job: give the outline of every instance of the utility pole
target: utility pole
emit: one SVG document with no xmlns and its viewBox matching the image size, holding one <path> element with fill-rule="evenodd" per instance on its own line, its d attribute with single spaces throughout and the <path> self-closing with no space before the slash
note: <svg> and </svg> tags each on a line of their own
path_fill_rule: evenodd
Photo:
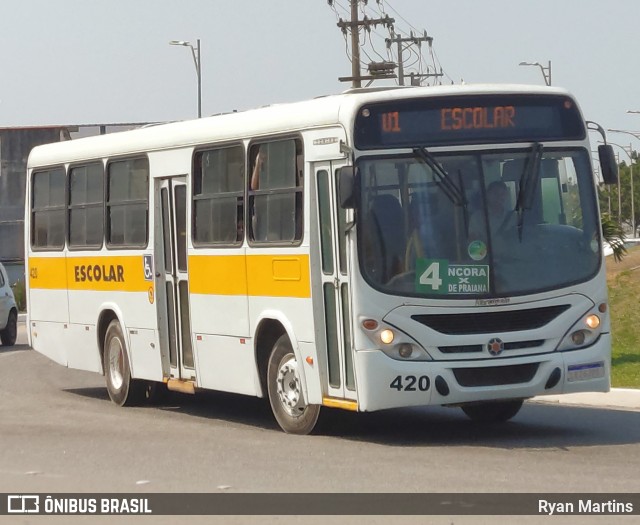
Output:
<svg viewBox="0 0 640 525">
<path fill-rule="evenodd" d="M 359 20 L 358 7 L 360 0 L 350 0 L 350 11 L 351 21 L 344 21 L 341 17 L 337 24 L 345 35 L 349 30 L 351 38 L 352 72 L 351 77 L 340 77 L 338 81 L 352 81 L 352 88 L 361 88 L 363 80 L 374 80 L 382 78 L 395 78 L 392 72 L 393 68 L 390 64 L 386 63 L 381 67 L 368 67 L 372 75 L 364 76 L 361 73 L 360 53 L 359 40 L 359 32 L 361 27 L 369 31 L 373 27 L 380 25 L 389 27 L 396 21 L 387 15 L 382 18 L 372 19 L 365 16 L 363 20 Z M 333 0 L 328 0 L 329 4 L 333 5 Z"/>
<path fill-rule="evenodd" d="M 351 6 L 351 23 L 350 27 L 351 37 L 352 61 L 352 78 L 353 82 L 352 86 L 355 88 L 361 88 L 360 70 L 361 72 L 360 63 L 359 32 L 359 25 L 353 25 L 354 21 L 359 24 L 358 7 L 358 0 L 350 0 Z"/>
<path fill-rule="evenodd" d="M 443 73 L 413 74 L 405 75 L 404 70 L 402 54 L 403 54 L 403 43 L 416 44 L 419 48 L 423 42 L 427 42 L 430 47 L 433 41 L 433 37 L 427 36 L 426 30 L 423 36 L 419 37 L 415 37 L 411 31 L 410 37 L 403 37 L 399 34 L 386 40 L 387 47 L 390 48 L 393 43 L 397 44 L 398 72 L 399 85 L 404 86 L 404 82 L 405 78 L 411 78 L 413 86 L 416 78 L 418 79 L 433 77 L 439 77 L 443 76 Z"/>
</svg>

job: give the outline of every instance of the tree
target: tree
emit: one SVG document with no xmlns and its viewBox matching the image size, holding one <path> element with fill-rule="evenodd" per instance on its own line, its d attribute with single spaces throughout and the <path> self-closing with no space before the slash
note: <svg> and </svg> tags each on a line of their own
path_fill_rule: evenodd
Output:
<svg viewBox="0 0 640 525">
<path fill-rule="evenodd" d="M 628 253 L 624 245 L 626 237 L 624 230 L 620 224 L 607 213 L 602 213 L 601 221 L 603 238 L 612 248 L 614 260 L 618 262 Z"/>
</svg>

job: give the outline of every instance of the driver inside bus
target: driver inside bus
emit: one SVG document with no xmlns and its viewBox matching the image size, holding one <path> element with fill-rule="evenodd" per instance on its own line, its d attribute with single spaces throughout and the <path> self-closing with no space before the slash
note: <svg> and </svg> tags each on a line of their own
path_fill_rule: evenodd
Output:
<svg viewBox="0 0 640 525">
<path fill-rule="evenodd" d="M 436 247 L 438 240 L 437 232 L 438 228 L 437 220 L 438 210 L 438 202 L 434 199 L 429 199 L 427 194 L 421 194 L 415 193 L 412 198 L 409 209 L 410 233 L 407 243 L 405 255 L 405 271 L 410 271 L 415 270 L 416 260 L 430 257 L 434 257 L 442 252 L 442 247 Z"/>
<path fill-rule="evenodd" d="M 486 191 L 486 216 L 489 222 L 489 230 L 492 238 L 504 232 L 512 225 L 513 219 L 513 215 L 510 203 L 510 193 L 506 183 L 500 180 L 497 180 L 490 183 Z M 474 239 L 481 239 L 486 241 L 486 224 L 485 213 L 483 209 L 479 209 L 471 215 L 470 222 L 470 237 Z"/>
</svg>

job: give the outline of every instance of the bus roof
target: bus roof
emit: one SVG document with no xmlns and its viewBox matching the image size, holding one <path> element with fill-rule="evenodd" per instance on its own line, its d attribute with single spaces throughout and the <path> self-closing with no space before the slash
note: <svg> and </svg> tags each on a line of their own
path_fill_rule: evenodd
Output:
<svg viewBox="0 0 640 525">
<path fill-rule="evenodd" d="M 294 132 L 306 129 L 340 125 L 350 127 L 360 106 L 366 103 L 396 99 L 483 94 L 508 94 L 521 93 L 545 95 L 571 95 L 562 88 L 540 86 L 493 84 L 471 84 L 430 87 L 382 88 L 350 90 L 342 94 L 326 96 L 300 102 L 271 105 L 262 108 L 213 116 L 194 120 L 155 125 L 132 130 L 37 146 L 31 151 L 28 162 L 28 168 L 54 165 L 119 155 L 129 155 L 157 150 L 193 146 L 221 141 L 232 141 L 278 133 Z"/>
</svg>

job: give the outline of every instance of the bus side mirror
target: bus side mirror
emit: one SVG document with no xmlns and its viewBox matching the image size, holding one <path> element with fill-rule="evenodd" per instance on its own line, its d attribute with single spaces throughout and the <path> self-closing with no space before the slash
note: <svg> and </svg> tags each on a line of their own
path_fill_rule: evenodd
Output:
<svg viewBox="0 0 640 525">
<path fill-rule="evenodd" d="M 611 145 L 600 145 L 598 148 L 598 154 L 602 176 L 605 184 L 609 185 L 617 183 L 618 177 L 618 165 L 616 161 L 615 154 Z"/>
<path fill-rule="evenodd" d="M 339 169 L 338 185 L 339 183 L 338 194 L 341 208 L 346 209 L 355 208 L 355 197 L 356 193 L 355 188 L 355 170 L 353 166 L 345 166 Z"/>
</svg>

